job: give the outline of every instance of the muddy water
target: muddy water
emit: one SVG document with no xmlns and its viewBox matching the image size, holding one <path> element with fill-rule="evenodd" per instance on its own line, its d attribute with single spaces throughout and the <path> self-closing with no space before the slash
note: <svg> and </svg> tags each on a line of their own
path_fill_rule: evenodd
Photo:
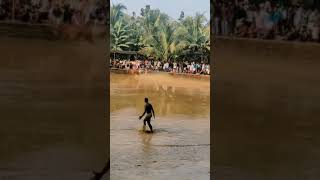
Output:
<svg viewBox="0 0 320 180">
<path fill-rule="evenodd" d="M 111 99 L 110 103 L 111 107 L 110 141 L 111 141 L 111 180 L 141 179 L 166 180 L 164 179 L 187 180 L 200 179 L 204 180 L 209 179 L 210 163 L 210 82 L 206 80 L 193 79 L 174 77 L 168 74 L 129 75 L 112 73 L 110 77 L 111 79 L 110 89 Z M 141 132 L 143 122 L 138 120 L 139 115 L 143 113 L 144 97 L 148 97 L 155 110 L 156 118 L 151 120 L 155 131 L 153 134 L 145 133 Z"/>
<path fill-rule="evenodd" d="M 235 180 L 243 179 L 250 180 L 266 180 L 270 179 L 277 180 L 298 180 L 303 179 L 312 180 L 319 179 L 320 174 L 320 124 L 319 120 L 320 100 L 320 78 L 319 74 L 320 58 L 319 45 L 295 43 L 284 43 L 265 41 L 217 40 L 215 44 L 216 79 L 214 83 L 216 87 L 216 92 L 213 98 L 214 106 L 213 114 L 214 154 L 214 175 L 216 179 Z"/>
<path fill-rule="evenodd" d="M 2 38 L 0 46 L 1 59 L 0 72 L 0 157 L 0 179 L 25 180 L 68 180 L 66 179 L 88 180 L 92 174 L 92 170 L 98 170 L 102 168 L 108 155 L 106 128 L 108 124 L 104 117 L 105 97 L 103 90 L 105 77 L 103 76 L 105 51 L 104 42 L 96 42 L 96 44 L 89 44 L 85 42 L 67 42 L 30 39 Z"/>
</svg>

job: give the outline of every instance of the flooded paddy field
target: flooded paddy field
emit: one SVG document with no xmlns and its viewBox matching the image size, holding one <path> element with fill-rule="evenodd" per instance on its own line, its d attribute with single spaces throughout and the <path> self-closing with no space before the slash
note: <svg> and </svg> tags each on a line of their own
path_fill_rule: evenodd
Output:
<svg viewBox="0 0 320 180">
<path fill-rule="evenodd" d="M 213 82 L 217 93 L 213 96 L 213 112 L 213 140 L 214 178 L 221 180 L 270 180 L 298 180 L 302 179 L 313 180 L 320 179 L 320 124 L 319 119 L 320 111 L 320 80 L 319 71 L 320 63 L 319 59 L 320 55 L 319 45 L 306 43 L 290 43 L 284 42 L 216 39 L 215 47 L 216 78 Z"/>
<path fill-rule="evenodd" d="M 177 77 L 164 73 L 133 75 L 111 73 L 111 77 L 110 89 L 111 99 L 110 103 L 111 109 L 110 139 L 111 143 L 111 180 L 121 180 L 128 179 L 132 180 L 149 179 L 158 180 L 173 179 L 177 180 L 210 179 L 210 81 L 190 78 Z M 142 114 L 144 106 L 144 97 L 148 97 L 155 110 L 156 118 L 151 121 L 154 128 L 154 134 L 141 132 L 143 122 L 137 118 Z"/>
<path fill-rule="evenodd" d="M 95 44 L 83 42 L 49 41 L 37 39 L 7 38 L 1 37 L 0 49 L 1 54 L 0 71 L 0 105 L 1 118 L 0 133 L 0 179 L 21 180 L 68 180 L 72 179 L 87 180 L 92 176 L 92 170 L 98 170 L 102 168 L 107 159 L 108 152 L 107 145 L 107 130 L 108 124 L 104 116 L 105 96 L 103 89 L 105 84 L 104 69 L 105 46 L 102 41 Z"/>
</svg>

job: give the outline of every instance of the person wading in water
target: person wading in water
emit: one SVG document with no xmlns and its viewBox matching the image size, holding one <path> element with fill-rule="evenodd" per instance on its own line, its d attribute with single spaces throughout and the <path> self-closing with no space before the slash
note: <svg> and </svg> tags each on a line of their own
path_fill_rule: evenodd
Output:
<svg viewBox="0 0 320 180">
<path fill-rule="evenodd" d="M 140 116 L 139 117 L 140 120 L 146 113 L 146 115 L 144 119 L 144 123 L 143 130 L 145 130 L 146 122 L 147 122 L 151 132 L 153 132 L 152 126 L 150 122 L 152 117 L 152 113 L 154 118 L 155 118 L 155 115 L 154 110 L 152 106 L 148 101 L 148 98 L 145 98 L 145 108 L 144 113 Z"/>
</svg>

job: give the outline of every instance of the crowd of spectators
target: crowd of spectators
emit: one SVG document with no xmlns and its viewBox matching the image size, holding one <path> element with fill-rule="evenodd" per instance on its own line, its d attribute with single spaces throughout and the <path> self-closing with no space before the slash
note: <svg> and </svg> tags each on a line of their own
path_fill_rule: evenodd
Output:
<svg viewBox="0 0 320 180">
<path fill-rule="evenodd" d="M 159 71 L 177 73 L 201 74 L 206 75 L 210 75 L 210 65 L 207 63 L 189 62 L 187 61 L 183 62 L 179 62 L 171 61 L 167 62 L 148 60 L 133 60 L 135 61 L 129 60 L 122 60 L 114 59 L 116 60 L 111 60 L 111 65 L 113 68 L 130 70 L 131 69 L 137 71 L 143 70 L 152 71 Z"/>
<path fill-rule="evenodd" d="M 248 38 L 272 39 L 298 41 L 310 41 L 319 42 L 319 37 L 320 15 L 319 10 L 314 6 L 307 6 L 300 2 L 294 2 L 280 3 L 285 1 L 275 0 L 270 0 L 254 1 L 242 0 L 230 1 L 216 0 L 214 12 L 214 32 L 216 35 L 227 36 L 232 36 Z"/>
<path fill-rule="evenodd" d="M 104 24 L 106 21 L 106 14 L 105 7 L 102 1 L 100 0 L 95 3 L 90 3 L 93 1 L 83 0 L 64 0 L 60 1 L 54 0 L 0 0 L 0 21 L 9 21 L 26 23 L 45 24 L 51 24 L 58 25 L 62 23 L 75 24 L 85 24 L 90 21 L 95 23 Z"/>
</svg>

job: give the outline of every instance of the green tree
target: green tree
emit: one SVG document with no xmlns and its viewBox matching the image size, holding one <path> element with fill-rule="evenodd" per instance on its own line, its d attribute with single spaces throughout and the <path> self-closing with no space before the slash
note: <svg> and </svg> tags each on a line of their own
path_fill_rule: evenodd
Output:
<svg viewBox="0 0 320 180">
<path fill-rule="evenodd" d="M 133 15 L 128 23 L 128 24 L 130 31 L 130 37 L 132 44 L 130 46 L 130 50 L 135 51 L 139 51 L 143 46 L 144 48 L 143 38 L 144 34 L 144 30 L 142 26 L 141 22 L 139 18 L 137 18 Z"/>
<path fill-rule="evenodd" d="M 117 21 L 112 29 L 110 34 L 111 36 L 111 49 L 113 52 L 118 51 L 128 50 L 130 46 L 132 44 L 129 33 L 130 33 L 128 26 L 128 25 L 123 24 L 123 21 L 121 20 L 119 21 Z"/>
<path fill-rule="evenodd" d="M 206 21 L 204 14 L 201 14 L 197 13 L 194 17 L 185 17 L 187 18 L 181 20 L 181 25 L 179 30 L 181 35 L 184 36 L 184 40 L 186 44 L 186 49 L 190 51 L 197 52 L 205 52 L 210 49 L 210 30 L 209 25 Z"/>
<path fill-rule="evenodd" d="M 168 24 L 159 25 L 158 29 L 153 36 L 149 36 L 149 38 L 145 40 L 146 44 L 146 48 L 145 46 L 141 51 L 141 53 L 146 54 L 144 55 L 155 57 L 153 58 L 159 59 L 163 61 L 167 61 L 176 57 L 178 53 L 182 50 L 184 46 L 176 37 L 177 37 L 176 32 L 177 34 L 176 27 L 171 23 L 166 23 Z"/>
<path fill-rule="evenodd" d="M 183 11 L 178 21 L 171 19 L 168 15 L 161 12 L 157 9 L 151 9 L 149 5 L 142 9 L 139 17 L 134 12 L 131 16 L 123 12 L 126 8 L 123 4 L 118 4 L 111 7 L 110 17 L 111 16 L 110 30 L 111 34 L 111 47 L 112 51 L 120 51 L 124 50 L 139 51 L 145 55 L 165 61 L 175 59 L 181 56 L 187 52 L 198 52 L 208 55 L 210 54 L 210 25 L 203 14 L 198 13 L 193 17 L 184 17 Z"/>
<path fill-rule="evenodd" d="M 125 5 L 121 4 L 117 4 L 113 6 L 112 6 L 110 10 L 110 21 L 111 27 L 110 25 L 111 29 L 112 29 L 119 20 L 123 17 L 125 13 L 122 11 L 127 9 Z"/>
</svg>

